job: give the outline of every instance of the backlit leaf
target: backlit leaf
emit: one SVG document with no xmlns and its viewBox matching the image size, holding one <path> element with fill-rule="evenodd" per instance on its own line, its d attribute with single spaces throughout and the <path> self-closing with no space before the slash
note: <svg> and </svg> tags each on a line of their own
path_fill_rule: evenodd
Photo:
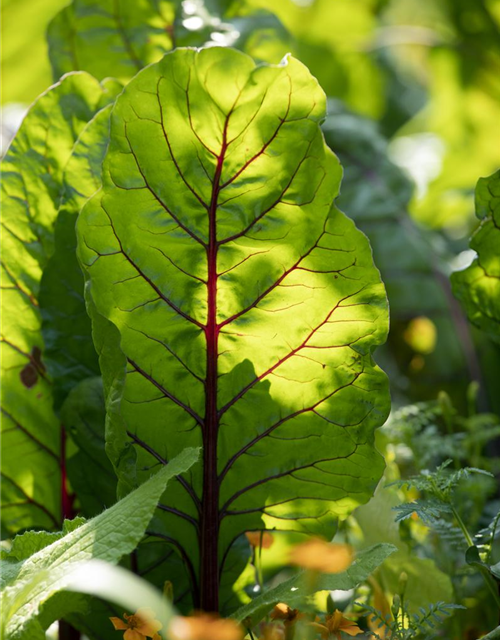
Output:
<svg viewBox="0 0 500 640">
<path fill-rule="evenodd" d="M 374 429 L 384 421 L 389 407 L 385 375 L 372 362 L 372 349 L 386 338 L 387 300 L 366 239 L 331 202 L 338 192 L 341 171 L 338 161 L 325 145 L 319 125 L 325 114 L 325 96 L 305 67 L 292 58 L 280 66 L 256 66 L 250 58 L 233 50 L 212 48 L 199 51 L 179 49 L 137 75 L 117 100 L 112 115 L 110 144 L 104 164 L 103 187 L 84 208 L 78 221 L 79 255 L 87 272 L 96 343 L 101 360 L 108 411 L 108 452 L 120 475 L 122 486 L 132 485 L 131 474 L 144 478 L 142 469 L 165 462 L 186 446 L 204 445 L 204 462 L 173 486 L 167 503 L 160 505 L 158 536 L 172 541 L 191 569 L 194 604 L 209 610 L 217 607 L 218 578 L 234 543 L 245 531 L 276 528 L 331 535 L 337 516 L 368 500 L 384 465 L 373 445 Z M 134 467 L 131 443 L 138 458 Z"/>
</svg>

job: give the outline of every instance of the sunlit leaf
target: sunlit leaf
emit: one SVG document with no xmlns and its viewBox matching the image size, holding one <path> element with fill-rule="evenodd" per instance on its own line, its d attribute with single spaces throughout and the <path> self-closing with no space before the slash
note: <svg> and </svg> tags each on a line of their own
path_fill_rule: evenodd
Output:
<svg viewBox="0 0 500 640">
<path fill-rule="evenodd" d="M 103 189 L 84 207 L 78 223 L 80 257 L 89 277 L 89 305 L 104 378 L 108 410 L 108 450 L 124 487 L 145 476 L 141 469 L 165 462 L 186 446 L 204 444 L 204 462 L 177 483 L 158 513 L 158 537 L 173 542 L 188 564 L 193 582 L 193 601 L 199 606 L 199 588 L 202 583 L 201 608 L 216 608 L 218 578 L 234 543 L 245 531 L 276 528 L 331 535 L 336 517 L 368 499 L 381 473 L 381 459 L 373 446 L 373 430 L 385 420 L 388 408 L 386 377 L 373 363 L 371 352 L 385 337 L 388 325 L 385 295 L 365 237 L 332 205 L 340 180 L 339 162 L 325 146 L 319 126 L 325 111 L 325 96 L 307 70 L 293 58 L 281 66 L 255 66 L 250 58 L 233 50 L 213 48 L 200 51 L 178 50 L 143 71 L 126 87 L 113 108 L 110 144 L 104 165 Z M 137 466 L 130 453 L 133 444 Z"/>
<path fill-rule="evenodd" d="M 166 51 L 170 50 L 173 45 L 174 2 L 170 0 L 137 0 L 130 2 L 123 0 L 74 0 L 71 4 L 58 14 L 50 24 L 48 30 L 49 54 L 55 80 L 71 70 L 85 70 L 100 79 L 111 76 L 121 79 L 128 79 L 149 63 L 155 61 Z"/>
</svg>

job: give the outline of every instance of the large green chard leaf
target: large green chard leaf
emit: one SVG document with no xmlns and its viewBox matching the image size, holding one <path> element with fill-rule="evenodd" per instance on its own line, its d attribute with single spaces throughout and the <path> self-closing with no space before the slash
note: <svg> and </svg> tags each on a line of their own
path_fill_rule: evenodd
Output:
<svg viewBox="0 0 500 640">
<path fill-rule="evenodd" d="M 104 162 L 103 189 L 86 204 L 78 220 L 79 253 L 89 278 L 91 311 L 108 402 L 108 451 L 124 485 L 132 483 L 130 442 L 135 443 L 137 477 L 144 478 L 143 467 L 165 462 L 186 446 L 204 445 L 204 461 L 172 488 L 168 502 L 160 505 L 161 536 L 172 541 L 191 567 L 195 605 L 216 610 L 219 577 L 235 540 L 246 530 L 267 527 L 330 535 L 337 516 L 369 498 L 384 466 L 373 445 L 374 429 L 384 421 L 389 407 L 386 378 L 373 362 L 371 351 L 386 338 L 387 300 L 366 239 L 331 203 L 338 191 L 341 171 L 337 158 L 326 148 L 319 125 L 325 114 L 325 96 L 306 68 L 293 58 L 279 66 L 256 66 L 250 58 L 233 50 L 214 48 L 199 51 L 179 49 L 137 75 L 117 100 L 112 116 L 110 145 Z"/>
<path fill-rule="evenodd" d="M 407 212 L 413 190 L 410 180 L 389 158 L 387 141 L 378 131 L 373 122 L 349 112 L 337 100 L 329 103 L 329 114 L 323 126 L 326 141 L 339 157 L 345 169 L 339 205 L 369 237 L 376 262 L 387 290 L 391 311 L 391 329 L 388 342 L 380 356 L 392 371 L 391 382 L 394 395 L 419 399 L 435 398 L 436 384 L 462 399 L 469 378 L 479 379 L 480 373 L 466 321 L 451 293 L 449 278 L 448 256 L 441 240 L 413 222 Z M 416 351 L 414 345 L 407 338 L 411 331 L 412 321 L 423 316 L 435 326 L 435 343 L 425 352 Z"/>
<path fill-rule="evenodd" d="M 89 119 L 113 97 L 114 84 L 102 85 L 86 73 L 70 74 L 40 97 L 28 113 L 2 164 L 2 203 L 3 213 L 2 270 L 3 305 L 2 324 L 2 477 L 3 527 L 12 533 L 28 526 L 50 528 L 59 525 L 61 514 L 60 494 L 61 429 L 52 409 L 52 389 L 43 359 L 43 343 L 40 329 L 41 319 L 38 300 L 41 274 L 53 250 L 53 231 L 61 186 L 61 175 L 76 139 Z"/>
<path fill-rule="evenodd" d="M 26 550 L 23 546 L 20 559 L 13 554 L 2 562 L 2 574 L 7 577 L 7 584 L 2 593 L 2 629 L 10 640 L 33 637 L 40 627 L 36 619 L 42 607 L 55 595 L 82 581 L 81 568 L 88 560 L 99 559 L 115 565 L 123 555 L 132 552 L 143 535 L 159 499 L 165 491 L 168 480 L 186 471 L 197 461 L 199 450 L 187 449 L 141 486 L 112 507 L 93 519 L 84 523 L 78 522 L 76 528 L 70 526 L 59 539 L 41 548 L 33 533 L 26 534 L 35 554 L 25 559 Z M 67 613 L 64 599 L 58 598 L 58 605 Z M 57 617 L 57 609 L 51 608 L 53 615 Z M 48 537 L 42 532 L 43 544 Z M 50 621 L 44 617 L 46 625 Z"/>
<path fill-rule="evenodd" d="M 481 178 L 478 182 L 476 190 L 476 215 L 481 221 L 480 226 L 472 237 L 470 244 L 471 248 L 477 252 L 477 256 L 469 267 L 452 275 L 452 282 L 454 293 L 463 303 L 471 321 L 496 341 L 500 341 L 500 170 L 486 178 Z"/>
</svg>

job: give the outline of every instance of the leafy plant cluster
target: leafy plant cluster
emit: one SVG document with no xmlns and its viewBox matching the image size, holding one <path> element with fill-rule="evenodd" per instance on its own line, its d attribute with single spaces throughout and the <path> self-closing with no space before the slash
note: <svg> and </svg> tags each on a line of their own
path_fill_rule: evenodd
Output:
<svg viewBox="0 0 500 640">
<path fill-rule="evenodd" d="M 342 638 L 346 635 L 399 639 L 459 636 L 467 623 L 478 636 L 498 625 L 498 538 L 500 507 L 496 493 L 498 416 L 486 410 L 495 394 L 483 353 L 497 353 L 500 339 L 498 233 L 500 222 L 500 171 L 478 182 L 475 208 L 480 224 L 470 243 L 477 256 L 468 268 L 450 275 L 451 242 L 415 221 L 413 183 L 390 158 L 391 118 L 407 119 L 405 103 L 390 93 L 379 128 L 364 115 L 351 91 L 355 75 L 340 54 L 327 79 L 318 62 L 318 46 L 302 30 L 295 9 L 284 13 L 281 0 L 269 12 L 257 2 L 72 0 L 48 25 L 47 39 L 54 84 L 32 104 L 3 159 L 2 336 L 2 638 L 38 640 L 57 619 L 61 636 L 82 633 L 92 640 L 113 632 L 173 640 Z M 356 71 L 370 68 L 358 53 Z M 390 416 L 390 386 L 396 409 Z M 484 603 L 490 612 L 478 621 Z"/>
</svg>

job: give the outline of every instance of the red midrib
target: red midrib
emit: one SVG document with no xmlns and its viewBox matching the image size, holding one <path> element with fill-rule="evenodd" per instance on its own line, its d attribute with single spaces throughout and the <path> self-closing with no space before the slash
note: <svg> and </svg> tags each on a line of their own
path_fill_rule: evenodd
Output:
<svg viewBox="0 0 500 640">
<path fill-rule="evenodd" d="M 207 265 L 208 269 L 207 286 L 207 323 L 205 329 L 207 355 L 206 372 L 206 399 L 203 438 L 203 487 L 200 542 L 200 606 L 203 611 L 217 612 L 219 608 L 219 575 L 218 552 L 219 520 L 219 492 L 217 468 L 217 439 L 219 419 L 217 409 L 217 368 L 219 327 L 217 323 L 217 252 L 218 248 L 216 226 L 217 203 L 220 190 L 220 182 L 225 153 L 227 148 L 227 137 L 228 115 L 224 129 L 220 155 L 218 157 L 208 214 L 209 218 L 209 240 L 207 248 Z"/>
</svg>

